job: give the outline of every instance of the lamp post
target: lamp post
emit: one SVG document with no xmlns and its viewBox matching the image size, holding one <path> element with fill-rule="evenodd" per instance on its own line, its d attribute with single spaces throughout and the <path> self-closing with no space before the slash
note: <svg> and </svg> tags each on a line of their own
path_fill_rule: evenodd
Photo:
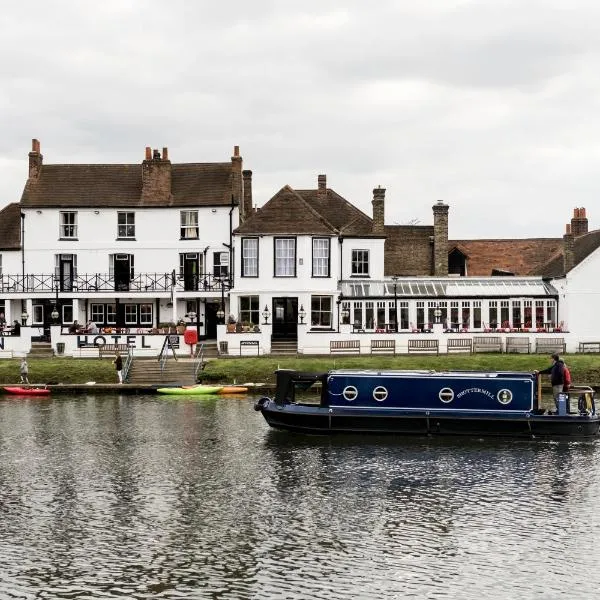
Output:
<svg viewBox="0 0 600 600">
<path fill-rule="evenodd" d="M 59 315 L 58 306 L 58 295 L 59 279 L 55 278 L 54 282 L 55 286 L 55 300 L 53 309 L 51 313 L 51 317 L 55 325 L 58 324 Z"/>
<path fill-rule="evenodd" d="M 224 292 L 225 279 L 223 276 L 220 281 L 221 286 L 221 305 L 219 310 L 217 313 L 217 317 L 220 311 L 221 315 L 222 313 L 223 324 L 224 322 L 225 311 Z"/>
<path fill-rule="evenodd" d="M 265 307 L 262 313 L 263 319 L 264 317 L 264 321 L 263 325 L 269 325 L 268 320 L 271 314 L 269 310 L 268 305 L 265 305 Z"/>
<path fill-rule="evenodd" d="M 340 291 L 340 294 L 336 302 L 337 308 L 337 332 L 341 331 L 340 330 L 340 306 L 342 302 L 343 298 L 343 295 Z"/>
<path fill-rule="evenodd" d="M 398 333 L 398 321 L 397 298 L 397 286 L 398 276 L 394 276 L 392 277 L 393 283 L 394 302 L 395 320 L 394 329 L 395 333 Z"/>
<path fill-rule="evenodd" d="M 300 309 L 298 314 L 300 319 L 300 324 L 304 324 L 304 319 L 306 316 L 306 312 L 301 304 Z"/>
</svg>

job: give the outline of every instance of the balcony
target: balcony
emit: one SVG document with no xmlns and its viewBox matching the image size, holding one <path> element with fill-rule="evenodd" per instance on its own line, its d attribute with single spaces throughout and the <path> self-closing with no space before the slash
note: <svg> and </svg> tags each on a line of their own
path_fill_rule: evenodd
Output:
<svg viewBox="0 0 600 600">
<path fill-rule="evenodd" d="M 113 293 L 117 291 L 137 293 L 156 292 L 169 292 L 173 290 L 178 293 L 193 292 L 202 292 L 208 295 L 230 290 L 230 282 L 228 278 L 218 277 L 211 274 L 203 274 L 188 276 L 179 276 L 172 272 L 170 273 L 140 273 L 131 278 L 123 277 L 117 278 L 113 275 L 100 273 L 88 274 L 79 274 L 71 278 L 67 277 L 59 278 L 58 283 L 58 291 L 62 293 Z M 54 274 L 28 274 L 23 277 L 22 275 L 0 275 L 0 293 L 4 295 L 31 293 L 55 293 L 57 280 Z"/>
</svg>

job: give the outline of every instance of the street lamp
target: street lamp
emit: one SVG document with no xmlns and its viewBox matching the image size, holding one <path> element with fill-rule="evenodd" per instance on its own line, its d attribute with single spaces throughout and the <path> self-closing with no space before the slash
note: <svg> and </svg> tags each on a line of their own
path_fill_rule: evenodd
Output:
<svg viewBox="0 0 600 600">
<path fill-rule="evenodd" d="M 306 311 L 304 309 L 302 304 L 301 306 L 298 314 L 300 318 L 300 324 L 304 324 L 304 319 L 306 315 Z"/>
<path fill-rule="evenodd" d="M 58 323 L 59 316 L 58 305 L 58 295 L 59 279 L 57 278 L 56 277 L 54 281 L 55 285 L 55 300 L 53 309 L 51 313 L 51 317 L 55 325 L 56 324 Z"/>
<path fill-rule="evenodd" d="M 222 323 L 224 323 L 225 311 L 224 313 L 223 307 L 221 307 L 217 310 L 216 315 L 218 320 Z"/>
<path fill-rule="evenodd" d="M 395 333 L 398 333 L 398 321 L 397 298 L 397 286 L 398 276 L 394 276 L 392 277 L 393 283 L 394 302 L 395 320 L 394 329 Z"/>
<path fill-rule="evenodd" d="M 265 307 L 262 313 L 262 315 L 264 319 L 264 325 L 268 325 L 268 320 L 271 314 L 269 310 L 268 305 L 265 305 Z"/>
<path fill-rule="evenodd" d="M 219 317 L 219 318 L 223 319 L 223 323 L 224 323 L 224 318 L 225 314 L 224 307 L 225 309 L 224 294 L 224 285 L 225 279 L 223 276 L 220 281 L 221 293 L 221 305 L 219 311 L 218 310 L 217 315 L 218 317 L 221 312 L 221 317 Z"/>
</svg>

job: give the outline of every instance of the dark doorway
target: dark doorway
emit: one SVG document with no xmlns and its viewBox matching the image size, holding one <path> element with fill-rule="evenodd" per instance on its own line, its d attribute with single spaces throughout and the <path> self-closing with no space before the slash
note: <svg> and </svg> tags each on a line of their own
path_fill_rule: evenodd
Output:
<svg viewBox="0 0 600 600">
<path fill-rule="evenodd" d="M 217 322 L 218 320 L 216 315 L 219 305 L 214 303 L 206 303 L 205 308 L 205 334 L 207 339 L 216 339 L 217 335 Z"/>
<path fill-rule="evenodd" d="M 272 337 L 274 338 L 297 339 L 298 315 L 298 299 L 294 297 L 285 297 L 281 298 L 273 298 L 272 309 L 273 330 Z"/>
<path fill-rule="evenodd" d="M 115 291 L 129 291 L 129 286 L 131 278 L 131 272 L 133 269 L 133 259 L 132 255 L 124 254 L 116 254 L 114 257 L 114 275 Z"/>
<path fill-rule="evenodd" d="M 187 253 L 183 255 L 183 268 L 184 290 L 189 291 L 198 291 L 199 263 L 198 253 Z"/>
<path fill-rule="evenodd" d="M 61 254 L 59 261 L 59 285 L 60 291 L 73 291 L 73 283 L 75 274 L 74 263 L 74 259 L 72 254 Z"/>
</svg>

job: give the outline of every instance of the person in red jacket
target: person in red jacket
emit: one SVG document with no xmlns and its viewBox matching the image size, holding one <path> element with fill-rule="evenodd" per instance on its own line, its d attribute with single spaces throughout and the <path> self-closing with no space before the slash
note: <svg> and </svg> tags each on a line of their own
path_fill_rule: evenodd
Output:
<svg viewBox="0 0 600 600">
<path fill-rule="evenodd" d="M 546 369 L 538 371 L 535 373 L 544 374 L 550 374 L 551 383 L 554 399 L 557 406 L 558 406 L 558 395 L 563 393 L 565 381 L 564 376 L 564 370 L 565 366 L 563 361 L 558 354 L 552 354 L 551 357 L 552 361 L 552 365 Z"/>
</svg>

